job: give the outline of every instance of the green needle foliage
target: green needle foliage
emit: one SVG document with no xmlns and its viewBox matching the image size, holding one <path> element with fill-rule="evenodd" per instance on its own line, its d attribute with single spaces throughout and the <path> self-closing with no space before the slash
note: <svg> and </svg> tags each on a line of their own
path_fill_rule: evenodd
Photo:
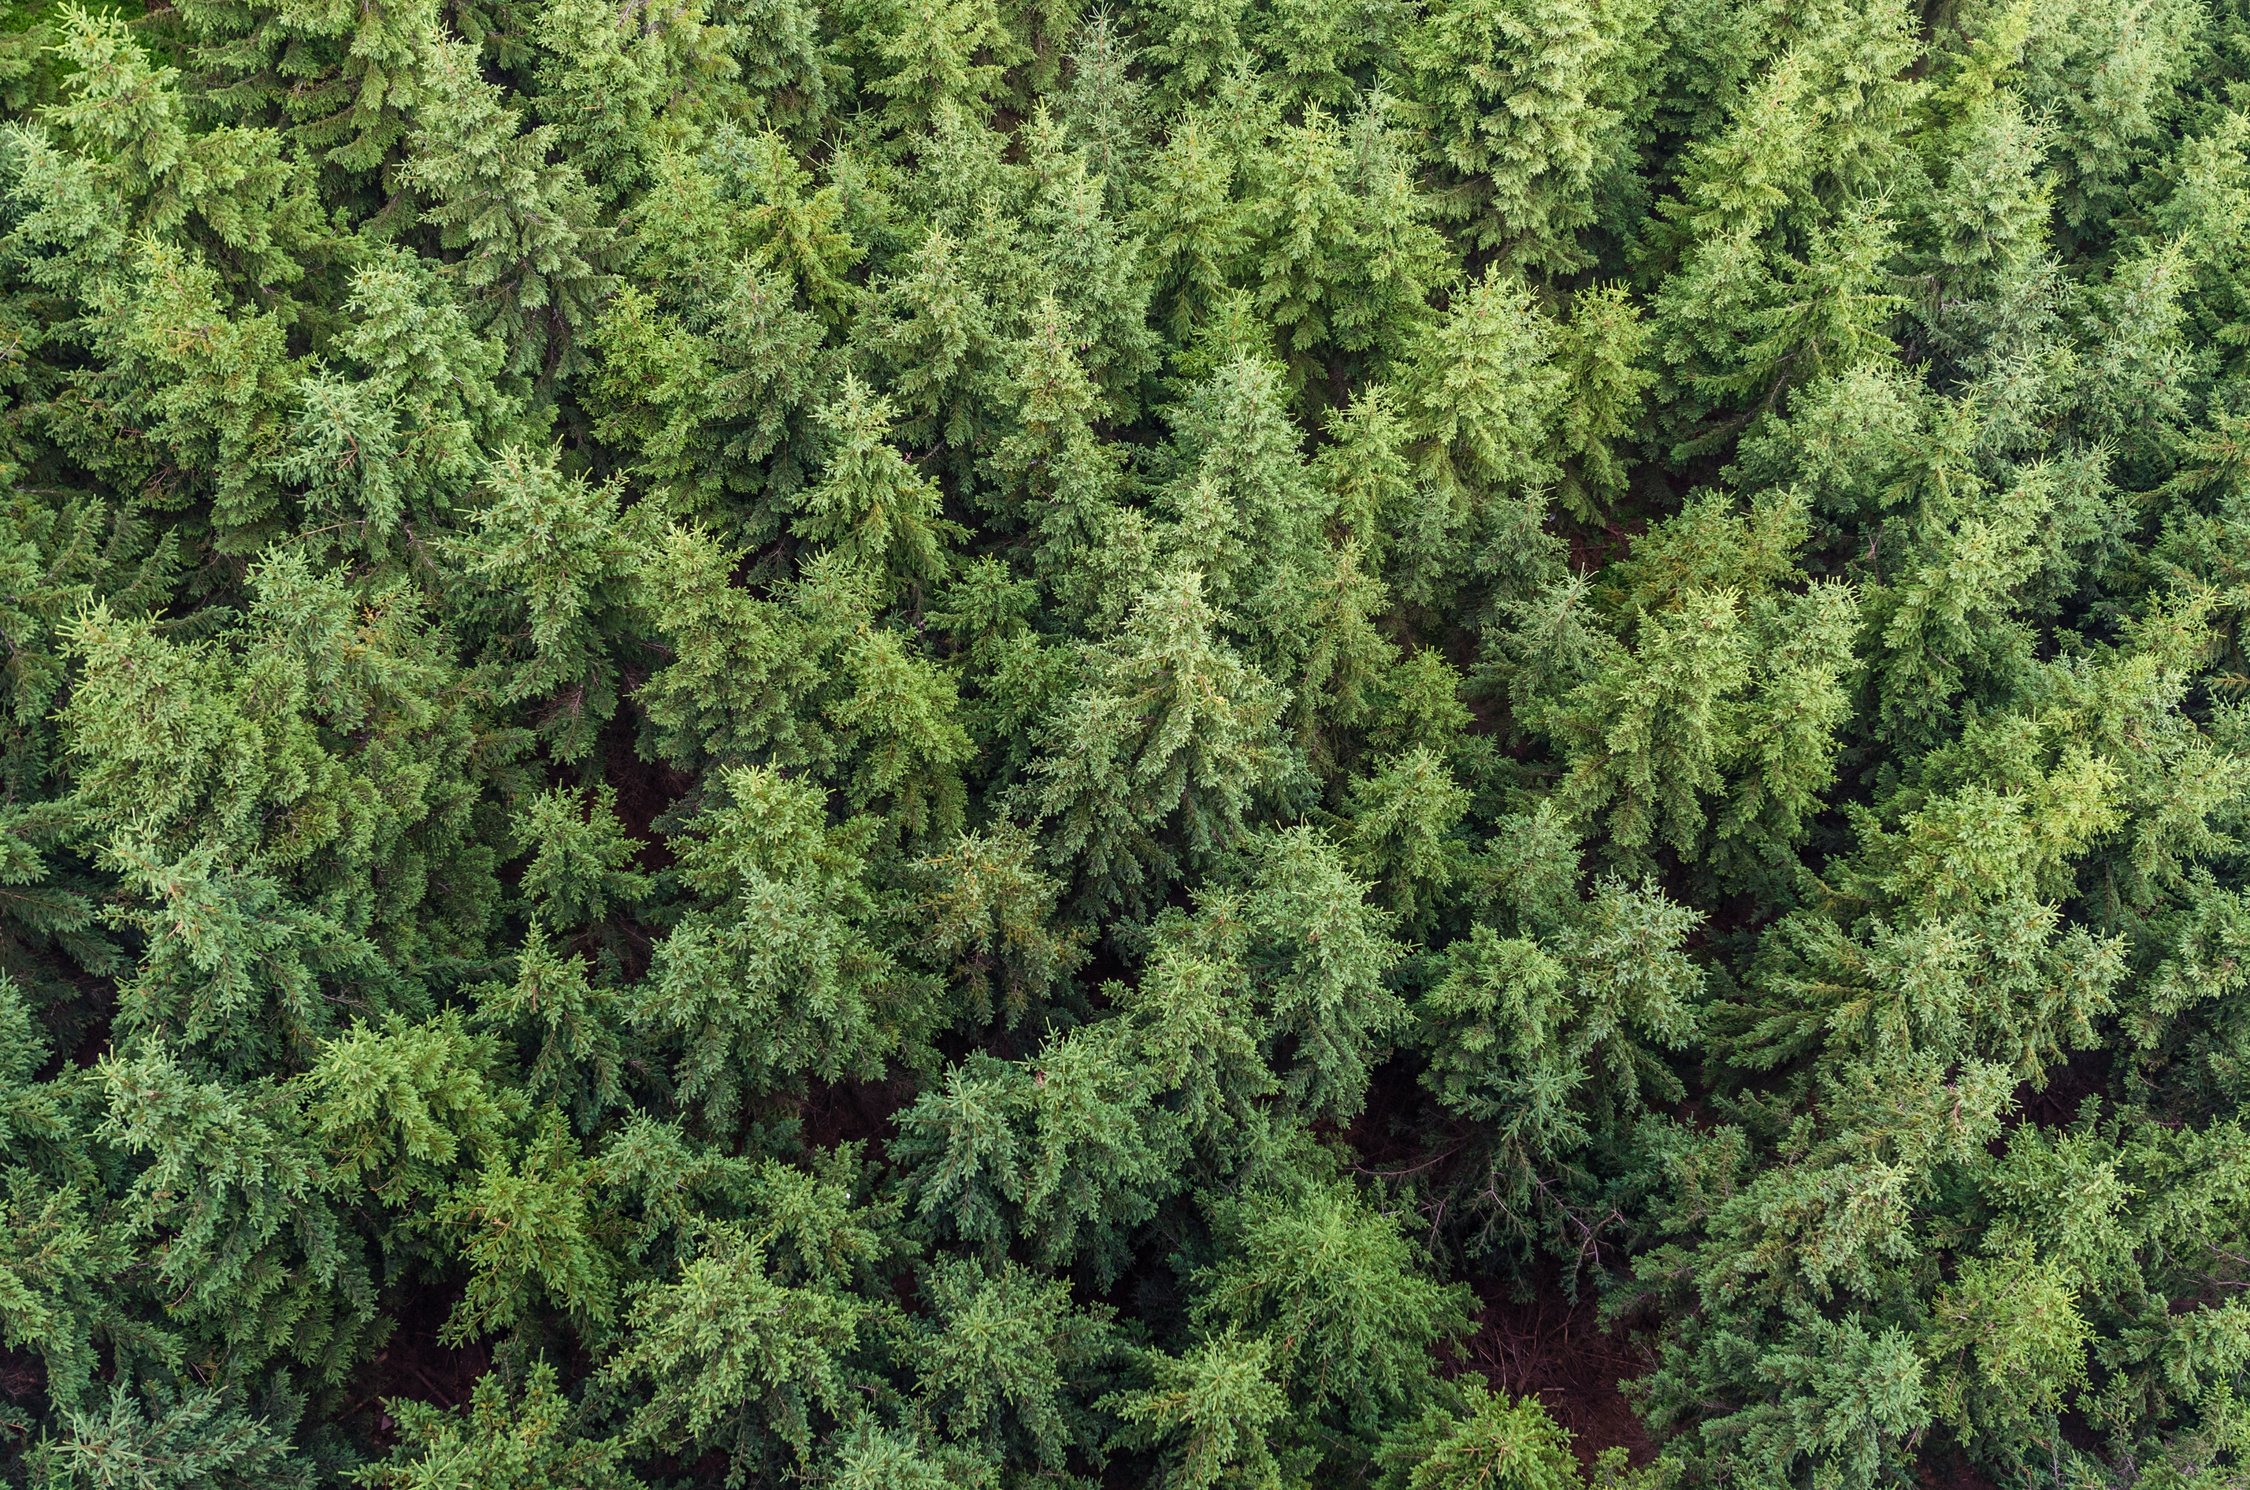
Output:
<svg viewBox="0 0 2250 1490">
<path fill-rule="evenodd" d="M 2250 1473 L 2250 9 L 2229 0 L 695 0 L 188 0 L 134 7 L 0 4 L 0 1481 L 31 1490 L 1096 1490 L 1910 1490 L 2238 1490 Z"/>
</svg>

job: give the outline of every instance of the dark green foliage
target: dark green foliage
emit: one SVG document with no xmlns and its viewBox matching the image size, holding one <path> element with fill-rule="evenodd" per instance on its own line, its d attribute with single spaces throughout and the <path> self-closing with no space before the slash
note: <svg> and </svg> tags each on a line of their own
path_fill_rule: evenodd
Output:
<svg viewBox="0 0 2250 1490">
<path fill-rule="evenodd" d="M 1129 1446 L 1156 1446 L 1162 1454 L 1156 1483 L 1168 1490 L 1212 1490 L 1216 1487 L 1269 1487 L 1282 1484 L 1281 1469 L 1268 1442 L 1269 1432 L 1288 1413 L 1288 1399 L 1268 1374 L 1272 1351 L 1266 1343 L 1229 1334 L 1207 1340 L 1178 1357 L 1152 1353 L 1145 1366 L 1150 1386 L 1117 1394 L 1106 1402 L 1121 1424 L 1118 1441 Z"/>
<path fill-rule="evenodd" d="M 684 1443 L 712 1446 L 727 1455 L 735 1481 L 751 1466 L 809 1458 L 815 1433 L 849 1408 L 853 1375 L 848 1358 L 873 1306 L 831 1286 L 793 1286 L 775 1277 L 761 1242 L 734 1225 L 715 1228 L 695 1256 L 680 1269 L 677 1282 L 649 1284 L 636 1299 L 627 1320 L 630 1343 L 612 1359 L 607 1373 L 640 1400 L 625 1427 L 632 1441 L 668 1447 Z"/>
<path fill-rule="evenodd" d="M 920 980 L 895 962 L 882 935 L 883 908 L 868 885 L 864 844 L 873 825 L 863 818 L 832 828 L 818 792 L 765 768 L 739 768 L 711 781 L 716 800 L 682 829 L 678 877 L 693 900 L 653 952 L 649 977 L 638 989 L 633 1021 L 673 1050 L 676 1091 L 715 1130 L 724 1130 L 778 1077 L 809 1071 L 825 1078 L 879 1075 L 885 1058 L 922 1035 Z"/>
<path fill-rule="evenodd" d="M 2250 459 L 2250 22 L 2238 0 L 1129 0 L 211 1 L 101 8 L 0 4 L 0 1486 L 559 1490 L 1165 1486 L 1417 1490 L 1877 1490 L 1914 1485 L 2228 1490 L 2250 1473 Z M 1618 1432 L 1611 1367 L 1646 1433 Z"/>
<path fill-rule="evenodd" d="M 479 1379 L 466 1412 L 443 1412 L 413 1400 L 398 1403 L 400 1442 L 388 1460 L 371 1465 L 359 1473 L 358 1483 L 382 1490 L 529 1490 L 634 1490 L 641 1483 L 622 1467 L 623 1446 L 610 1439 L 587 1440 L 573 1431 L 571 1406 L 558 1390 L 555 1367 L 543 1360 L 531 1368 L 517 1391 L 496 1371 Z"/>
<path fill-rule="evenodd" d="M 192 1487 L 232 1490 L 315 1485 L 314 1468 L 292 1452 L 286 1424 L 276 1425 L 227 1404 L 220 1394 L 201 1390 L 172 1401 L 143 1402 L 121 1386 L 94 1412 L 68 1412 L 58 1434 L 37 1444 L 29 1458 L 41 1485 L 105 1490 L 111 1486 L 131 1486 L 138 1490 L 188 1490 Z"/>
<path fill-rule="evenodd" d="M 1381 1450 L 1385 1490 L 1563 1490 L 1580 1483 L 1580 1469 L 1569 1448 L 1569 1437 L 1534 1400 L 1511 1400 L 1470 1381 L 1462 1390 L 1459 1406 L 1433 1407 L 1420 1418 L 1401 1427 Z"/>
<path fill-rule="evenodd" d="M 1082 1313 L 1073 1306 L 1067 1285 L 1004 1263 L 994 1272 L 971 1260 L 950 1258 L 924 1277 L 921 1288 L 933 1326 L 916 1351 L 916 1370 L 927 1413 L 953 1439 L 978 1447 L 997 1461 L 1033 1462 L 1059 1470 L 1073 1456 L 1098 1450 L 1101 1419 L 1087 1409 L 1117 1344 L 1104 1312 Z"/>
<path fill-rule="evenodd" d="M 906 1168 L 920 1215 L 939 1231 L 998 1254 L 1020 1234 L 1049 1267 L 1083 1262 L 1099 1276 L 1113 1278 L 1129 1251 L 1130 1229 L 1150 1220 L 1185 1181 L 1178 1167 L 1184 1145 L 1177 1123 L 1159 1106 L 1156 1074 L 1135 1069 L 1123 1024 L 1112 1021 L 1049 1038 L 1036 1055 L 1007 1063 L 983 1055 L 948 1072 L 942 1087 L 927 1092 L 901 1118 L 894 1152 Z"/>
<path fill-rule="evenodd" d="M 1442 1287 L 1416 1274 L 1411 1244 L 1399 1234 L 1395 1219 L 1373 1213 L 1348 1187 L 1314 1184 L 1291 1196 L 1254 1192 L 1216 1204 L 1211 1221 L 1221 1258 L 1197 1276 L 1197 1322 L 1241 1331 L 1272 1345 L 1274 1370 L 1300 1404 L 1368 1433 L 1392 1413 L 1420 1401 L 1430 1391 L 1437 1346 L 1466 1330 L 1467 1290 Z"/>
</svg>

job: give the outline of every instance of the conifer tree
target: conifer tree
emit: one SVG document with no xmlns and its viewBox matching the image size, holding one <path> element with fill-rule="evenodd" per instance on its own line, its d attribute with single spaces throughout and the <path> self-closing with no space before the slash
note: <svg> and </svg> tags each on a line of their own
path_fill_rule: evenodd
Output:
<svg viewBox="0 0 2250 1490">
<path fill-rule="evenodd" d="M 1148 173 L 1146 195 L 1135 213 L 1135 222 L 1148 246 L 1147 264 L 1173 340 L 1182 341 L 1210 315 L 1213 302 L 1230 286 L 1239 259 L 1248 251 L 1251 229 L 1246 210 L 1236 197 L 1236 166 L 1228 157 L 1212 121 L 1191 115 L 1170 132 L 1161 155 Z"/>
<path fill-rule="evenodd" d="M 876 49 L 877 67 L 866 86 L 884 101 L 882 111 L 886 125 L 903 133 L 926 129 L 940 114 L 954 110 L 974 117 L 995 94 L 1005 67 L 1016 59 L 1017 45 L 989 0 L 948 0 L 935 6 L 896 5 L 883 13 Z"/>
<path fill-rule="evenodd" d="M 542 120 L 555 129 L 590 186 L 611 202 L 626 198 L 647 179 L 647 155 L 655 141 L 658 122 L 669 106 L 693 97 L 700 91 L 684 85 L 695 75 L 732 73 L 734 67 L 700 9 L 634 16 L 591 4 L 564 4 L 545 8 L 534 25 L 534 43 L 538 50 L 536 107 Z"/>
<path fill-rule="evenodd" d="M 610 639 L 626 630 L 632 562 L 616 511 L 617 489 L 562 477 L 554 459 L 509 446 L 486 467 L 484 485 L 490 500 L 474 513 L 475 534 L 465 542 L 465 573 L 490 593 L 475 607 L 491 617 L 502 640 L 494 649 L 512 675 L 503 693 L 509 702 L 525 704 L 558 760 L 581 760 L 617 708 L 617 670 Z"/>
<path fill-rule="evenodd" d="M 1289 418 L 1278 370 L 1264 361 L 1245 358 L 1231 363 L 1193 393 L 1176 418 L 1179 473 L 1163 495 L 1163 507 L 1177 525 L 1179 555 L 1202 574 L 1210 604 L 1244 624 L 1261 643 L 1261 657 L 1289 657 L 1301 651 L 1302 609 L 1321 561 L 1325 500 L 1298 454 L 1299 434 Z"/>
<path fill-rule="evenodd" d="M 724 288 L 672 311 L 636 285 L 623 288 L 593 330 L 602 365 L 588 392 L 596 430 L 640 480 L 649 485 L 679 521 L 705 524 L 750 541 L 765 541 L 779 529 L 816 456 L 815 398 L 827 380 L 815 320 L 794 305 L 774 275 L 750 263 L 698 263 L 703 275 L 725 278 Z"/>
<path fill-rule="evenodd" d="M 1484 1484 L 1515 1490 L 1561 1490 L 1579 1483 L 1580 1469 L 1569 1447 L 1569 1437 L 1534 1400 L 1511 1400 L 1470 1380 L 1461 1390 L 1461 1410 L 1433 1407 L 1385 1443 L 1381 1453 L 1385 1490 L 1453 1490 L 1456 1486 Z"/>
<path fill-rule="evenodd" d="M 1118 1394 L 1111 1402 L 1125 1443 L 1161 1446 L 1164 1467 L 1157 1483 L 1169 1490 L 1210 1490 L 1223 1486 L 1269 1486 L 1281 1483 L 1281 1467 L 1269 1442 L 1268 1426 L 1284 1415 L 1288 1402 L 1270 1375 L 1271 1350 L 1265 1341 L 1224 1334 L 1204 1341 L 1179 1357 L 1157 1355 L 1148 1359 L 1150 1386 Z"/>
<path fill-rule="evenodd" d="M 684 761 L 762 762 L 794 767 L 831 760 L 835 746 L 829 729 L 807 706 L 822 692 L 824 646 L 788 607 L 734 582 L 745 554 L 725 546 L 705 530 L 670 526 L 656 535 L 642 556 L 635 587 L 639 613 L 664 618 L 649 630 L 670 657 L 638 694 L 655 746 L 667 758 Z"/>
<path fill-rule="evenodd" d="M 1007 1065 L 984 1059 L 950 1072 L 942 1090 L 925 1095 L 902 1120 L 901 1156 L 914 1166 L 918 1208 L 925 1217 L 941 1217 L 947 1229 L 996 1253 L 1011 1237 L 1020 1238 L 1047 1267 L 1085 1263 L 1100 1278 L 1113 1278 L 1127 1253 L 1130 1229 L 1150 1220 L 1182 1183 L 1176 1167 L 1181 1134 L 1157 1103 L 1148 1074 L 1135 1068 L 1120 1025 L 1106 1022 L 1052 1038 L 1032 1057 Z"/>
<path fill-rule="evenodd" d="M 1056 861 L 1069 871 L 1080 892 L 1101 903 L 1138 900 L 1151 877 L 1168 875 L 1180 859 L 1205 860 L 1240 839 L 1253 785 L 1279 753 L 1273 727 L 1278 700 L 1274 687 L 1213 633 L 1214 618 L 1200 573 L 1184 568 L 1158 581 L 1136 601 L 1121 636 L 1088 657 L 1085 680 L 1047 724 L 1045 753 L 1031 766 L 1032 801 Z"/>
<path fill-rule="evenodd" d="M 462 1299 L 444 1328 L 443 1338 L 463 1340 L 518 1324 L 536 1311 L 568 1320 L 584 1337 L 601 1338 L 614 1312 L 614 1265 L 592 1230 L 593 1167 L 580 1156 L 564 1123 L 550 1119 L 522 1149 L 520 1159 L 494 1158 L 456 1186 L 434 1213 L 439 1224 L 455 1234 L 457 1247 L 470 1268 Z"/>
<path fill-rule="evenodd" d="M 722 791 L 675 839 L 682 879 L 698 903 L 663 937 L 633 1013 L 636 1024 L 673 1044 L 676 1088 L 713 1131 L 726 1132 L 776 1077 L 811 1072 L 828 1079 L 879 1072 L 883 1058 L 920 1036 L 924 994 L 893 960 L 880 903 L 866 880 L 867 818 L 832 827 L 820 792 L 766 768 L 740 767 L 725 771 L 712 785 Z"/>
<path fill-rule="evenodd" d="M 1464 553 L 1495 528 L 1496 502 L 1515 494 L 1547 488 L 1558 474 L 1547 440 L 1568 388 L 1555 361 L 1556 329 L 1519 282 L 1503 277 L 1495 268 L 1457 296 L 1444 319 L 1426 330 L 1401 373 L 1410 457 L 1434 510 L 1416 520 L 1416 564 L 1449 576 L 1436 585 L 1417 577 L 1409 586 L 1435 604 L 1457 594 Z"/>
<path fill-rule="evenodd" d="M 1332 1185 L 1310 1186 L 1294 1197 L 1247 1196 L 1216 1207 L 1213 1228 L 1226 1245 L 1222 1260 L 1199 1277 L 1197 1312 L 1206 1329 L 1216 1322 L 1272 1344 L 1275 1373 L 1306 1404 L 1366 1433 L 1396 1404 L 1415 1402 L 1430 1390 L 1434 1347 L 1465 1327 L 1466 1293 L 1418 1277 L 1392 1219 L 1369 1212 L 1348 1189 Z"/>
<path fill-rule="evenodd" d="M 359 539 L 356 545 L 379 556 L 394 551 L 407 525 L 418 528 L 451 516 L 485 468 L 487 454 L 522 412 L 519 401 L 500 382 L 501 347 L 472 330 L 458 303 L 422 260 L 394 252 L 357 270 L 345 308 L 352 323 L 334 345 L 341 366 L 309 373 L 299 385 L 299 407 L 278 470 L 303 488 L 306 514 L 317 526 L 332 520 Z"/>
<path fill-rule="evenodd" d="M 714 1227 L 676 1281 L 649 1285 L 635 1298 L 630 1316 L 631 1344 L 613 1357 L 606 1371 L 622 1390 L 637 1390 L 642 1399 L 627 1423 L 628 1442 L 694 1443 L 727 1456 L 730 1479 L 811 1458 L 816 1433 L 848 1407 L 854 1374 L 846 1358 L 872 1313 L 865 1301 L 833 1288 L 787 1284 L 774 1277 L 761 1242 L 737 1226 Z"/>
<path fill-rule="evenodd" d="M 1012 1026 L 1045 1000 L 1086 958 L 1082 937 L 1071 928 L 1056 926 L 1057 883 L 1036 866 L 1034 841 L 1017 827 L 1005 825 L 989 833 L 963 833 L 952 845 L 918 864 L 924 886 L 919 905 L 927 928 L 923 944 L 928 952 L 949 965 L 952 982 L 967 995 L 969 1017 L 980 1022 L 999 1016 Z"/>
<path fill-rule="evenodd" d="M 331 1176 L 293 1092 L 272 1081 L 240 1086 L 199 1076 L 152 1042 L 133 1054 L 112 1057 L 100 1071 L 105 1112 L 100 1133 L 131 1161 L 132 1179 L 123 1192 L 125 1234 L 155 1251 L 150 1282 L 158 1292 L 160 1315 L 221 1356 L 227 1379 L 238 1382 L 277 1359 L 294 1360 L 318 1377 L 336 1380 L 364 1346 L 375 1321 L 374 1289 L 360 1240 L 345 1228 L 331 1197 Z"/>
<path fill-rule="evenodd" d="M 481 322 L 502 340 L 510 372 L 537 372 L 550 378 L 568 364 L 580 327 L 588 323 L 607 283 L 599 267 L 607 246 L 585 180 L 575 164 L 550 162 L 549 125 L 525 131 L 520 110 L 509 107 L 478 72 L 475 48 L 454 38 L 432 38 L 418 61 L 428 94 L 407 142 L 406 178 L 426 202 L 423 211 L 449 261 L 448 272 Z"/>
<path fill-rule="evenodd" d="M 945 539 L 952 526 L 941 516 L 941 495 L 889 442 L 891 412 L 886 404 L 872 399 L 858 381 L 846 378 L 838 402 L 823 412 L 834 445 L 823 478 L 804 495 L 805 512 L 791 528 L 800 536 L 825 544 L 849 563 L 866 569 L 879 580 L 879 593 L 886 597 L 901 587 L 938 579 L 945 568 Z"/>
<path fill-rule="evenodd" d="M 558 1389 L 558 1375 L 552 1363 L 539 1361 L 515 1385 L 493 1371 L 479 1378 L 466 1412 L 446 1413 L 410 1398 L 399 1402 L 401 1441 L 388 1460 L 371 1467 L 365 1482 L 382 1490 L 465 1490 L 472 1485 L 521 1490 L 574 1482 L 591 1490 L 633 1490 L 641 1483 L 622 1465 L 622 1445 L 611 1439 L 587 1439 L 572 1429 L 573 1407 Z"/>
<path fill-rule="evenodd" d="M 29 1457 L 33 1468 L 50 1483 L 74 1485 L 116 1483 L 126 1474 L 138 1483 L 167 1490 L 201 1485 L 247 1490 L 256 1485 L 305 1486 L 314 1483 L 314 1467 L 292 1450 L 285 1426 L 229 1402 L 227 1393 L 207 1389 L 176 1394 L 160 1391 L 146 1402 L 120 1383 L 99 1410 L 71 1411 L 61 1432 L 36 1444 Z"/>
<path fill-rule="evenodd" d="M 1116 1347 L 1104 1314 L 1078 1311 L 1061 1281 L 1041 1278 L 1009 1262 L 990 1272 L 974 1260 L 953 1259 L 925 1280 L 924 1290 L 932 1305 L 934 1327 L 920 1348 L 918 1378 L 931 1412 L 954 1440 L 981 1443 L 995 1459 L 1032 1461 L 1060 1470 L 1075 1451 L 1082 1453 L 1098 1447 L 1098 1419 L 1088 1410 L 1093 1386 Z"/>
<path fill-rule="evenodd" d="M 1430 9 L 1404 43 L 1413 101 L 1434 137 L 1449 180 L 1440 208 L 1475 248 L 1496 251 L 1510 268 L 1570 272 L 1587 262 L 1576 236 L 1595 222 L 1593 184 L 1600 155 L 1618 144 L 1617 85 L 1607 74 L 1624 38 L 1609 29 L 1633 13 L 1632 6 L 1613 11 L 1572 3 L 1519 3 L 1515 0 L 1449 0 Z"/>
</svg>

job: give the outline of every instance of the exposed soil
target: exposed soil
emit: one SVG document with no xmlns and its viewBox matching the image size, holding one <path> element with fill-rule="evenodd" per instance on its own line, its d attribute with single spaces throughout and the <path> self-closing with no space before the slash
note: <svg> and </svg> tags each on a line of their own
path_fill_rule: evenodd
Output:
<svg viewBox="0 0 2250 1490">
<path fill-rule="evenodd" d="M 395 1439 L 395 1425 L 386 1403 L 403 1399 L 419 1400 L 450 1409 L 468 1402 L 478 1379 L 492 1367 L 490 1349 L 480 1341 L 459 1348 L 440 1343 L 438 1336 L 460 1296 L 458 1287 L 421 1286 L 405 1290 L 390 1306 L 396 1329 L 357 1376 L 365 1395 L 340 1416 L 362 1421 L 374 1445 L 386 1449 Z"/>
<path fill-rule="evenodd" d="M 895 1114 L 913 1099 L 918 1089 L 912 1076 L 897 1072 L 884 1079 L 827 1083 L 812 1081 L 799 1113 L 801 1140 L 808 1149 L 825 1150 L 850 1141 L 868 1141 L 880 1156 L 882 1140 L 889 1135 Z"/>
<path fill-rule="evenodd" d="M 1916 1477 L 1923 1490 L 1994 1490 L 1993 1482 L 1952 1448 L 1932 1449 L 1925 1447 L 1916 1464 Z"/>
<path fill-rule="evenodd" d="M 1573 1450 L 1589 1465 L 1602 1449 L 1622 1446 L 1635 1466 L 1647 1463 L 1654 1453 L 1654 1443 L 1620 1390 L 1620 1383 L 1646 1372 L 1653 1362 L 1625 1327 L 1603 1329 L 1590 1288 L 1572 1302 L 1558 1278 L 1541 1277 L 1534 1298 L 1520 1301 L 1499 1287 L 1479 1287 L 1482 1303 L 1475 1333 L 1463 1348 L 1464 1363 L 1482 1372 L 1495 1389 L 1520 1397 L 1537 1397 L 1571 1434 Z"/>
<path fill-rule="evenodd" d="M 2112 1047 L 2105 1046 L 2073 1052 L 2069 1059 L 2047 1070 L 2044 1089 L 2035 1089 L 2028 1081 L 2017 1088 L 2015 1106 L 2008 1119 L 2011 1126 L 2018 1120 L 2049 1128 L 2067 1127 L 2076 1122 L 2087 1099 L 2107 1092 L 2111 1087 L 2114 1053 Z"/>
<path fill-rule="evenodd" d="M 1473 1333 L 1458 1351 L 1458 1367 L 1480 1372 L 1495 1389 L 1516 1397 L 1537 1397 L 1571 1434 L 1574 1452 L 1588 1465 L 1603 1448 L 1624 1447 L 1635 1466 L 1651 1460 L 1655 1445 L 1618 1386 L 1648 1370 L 1653 1361 L 1626 1326 L 1604 1329 L 1590 1277 L 1573 1300 L 1558 1262 L 1544 1258 L 1522 1283 L 1502 1278 L 1468 1279 L 1481 1302 Z M 1393 1059 L 1375 1071 L 1363 1112 L 1341 1136 L 1358 1158 L 1361 1175 L 1380 1182 L 1409 1178 L 1442 1189 L 1446 1170 L 1469 1145 L 1471 1125 L 1430 1108 L 1411 1062 Z"/>
<path fill-rule="evenodd" d="M 653 821 L 677 803 L 693 785 L 695 777 L 672 766 L 645 762 L 637 754 L 629 712 L 622 709 L 606 730 L 602 745 L 604 756 L 604 779 L 616 793 L 615 809 L 622 826 L 643 845 L 638 855 L 638 867 L 648 872 L 669 868 L 673 857 L 666 839 L 652 828 Z"/>
</svg>

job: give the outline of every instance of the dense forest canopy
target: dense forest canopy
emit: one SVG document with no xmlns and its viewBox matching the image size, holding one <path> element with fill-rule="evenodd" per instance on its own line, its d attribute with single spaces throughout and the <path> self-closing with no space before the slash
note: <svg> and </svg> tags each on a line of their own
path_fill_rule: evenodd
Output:
<svg viewBox="0 0 2250 1490">
<path fill-rule="evenodd" d="M 157 0 L 143 11 L 9 0 L 0 60 L 0 1482 L 46 1490 L 709 1490 L 743 1486 L 1435 1490 L 2243 1487 L 2250 1464 L 2250 4 L 2202 0 Z"/>
</svg>

